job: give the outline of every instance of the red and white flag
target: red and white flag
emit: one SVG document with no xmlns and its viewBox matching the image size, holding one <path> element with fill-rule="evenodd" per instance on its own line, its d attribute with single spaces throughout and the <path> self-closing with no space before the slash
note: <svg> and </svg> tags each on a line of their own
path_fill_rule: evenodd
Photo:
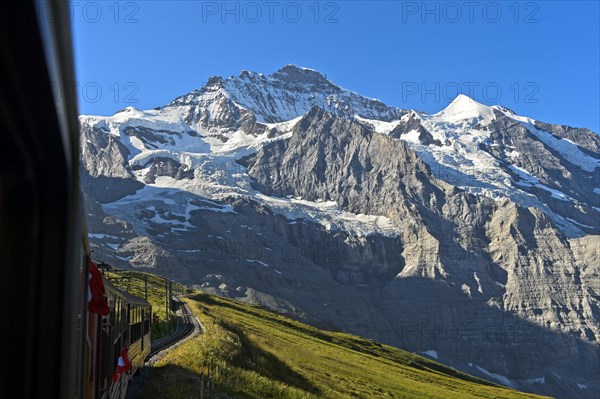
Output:
<svg viewBox="0 0 600 399">
<path fill-rule="evenodd" d="M 102 315 L 108 315 L 110 311 L 106 298 L 104 296 L 105 290 L 102 277 L 96 265 L 90 260 L 89 265 L 88 283 L 89 287 L 88 294 L 88 310 L 91 312 Z"/>
<path fill-rule="evenodd" d="M 117 362 L 117 366 L 115 372 L 112 377 L 112 381 L 117 381 L 120 375 L 121 374 L 130 370 L 130 362 L 127 356 L 127 351 L 125 345 L 123 345 L 120 356 L 119 357 Z"/>
</svg>

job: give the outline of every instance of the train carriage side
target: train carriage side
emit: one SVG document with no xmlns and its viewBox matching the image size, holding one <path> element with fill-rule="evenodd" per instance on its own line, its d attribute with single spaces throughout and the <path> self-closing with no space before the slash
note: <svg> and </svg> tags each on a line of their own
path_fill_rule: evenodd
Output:
<svg viewBox="0 0 600 399">
<path fill-rule="evenodd" d="M 126 334 L 128 337 L 128 356 L 131 363 L 132 373 L 137 374 L 142 367 L 150 353 L 151 338 L 150 331 L 150 322 L 152 311 L 151 305 L 144 299 L 131 294 L 122 290 L 127 329 Z"/>
<path fill-rule="evenodd" d="M 105 293 L 110 309 L 109 316 L 99 316 L 90 322 L 90 338 L 93 355 L 93 361 L 94 395 L 88 395 L 89 398 L 108 399 L 124 398 L 129 381 L 133 375 L 139 373 L 150 353 L 151 337 L 150 333 L 151 305 L 144 299 L 117 288 L 109 281 L 104 278 Z M 130 371 L 120 375 L 116 382 L 112 380 L 123 345 L 127 350 L 127 356 L 131 365 Z"/>
</svg>

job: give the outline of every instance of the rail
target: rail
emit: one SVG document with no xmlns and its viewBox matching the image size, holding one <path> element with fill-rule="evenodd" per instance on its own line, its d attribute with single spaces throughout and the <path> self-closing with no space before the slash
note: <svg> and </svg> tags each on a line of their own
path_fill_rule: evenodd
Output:
<svg viewBox="0 0 600 399">
<path fill-rule="evenodd" d="M 151 358 L 160 352 L 166 349 L 189 336 L 194 332 L 197 326 L 199 327 L 197 319 L 193 316 L 188 306 L 184 301 L 177 297 L 174 297 L 174 303 L 176 303 L 178 307 L 177 316 L 178 317 L 176 330 L 173 334 L 151 341 L 151 350 L 149 356 Z"/>
</svg>

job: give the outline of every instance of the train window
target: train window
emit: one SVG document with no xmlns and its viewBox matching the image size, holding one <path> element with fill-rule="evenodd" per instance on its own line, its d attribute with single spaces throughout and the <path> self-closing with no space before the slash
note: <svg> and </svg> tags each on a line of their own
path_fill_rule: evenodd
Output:
<svg viewBox="0 0 600 399">
<path fill-rule="evenodd" d="M 136 318 L 135 331 L 136 337 L 135 335 L 135 340 L 139 340 L 142 336 L 143 324 L 143 309 L 140 305 L 136 305 Z"/>
<path fill-rule="evenodd" d="M 119 316 L 118 318 L 119 312 L 118 305 L 116 296 L 114 296 L 114 308 L 113 323 L 113 327 L 116 328 L 117 328 L 118 324 Z"/>
<path fill-rule="evenodd" d="M 151 312 L 147 307 L 144 317 L 144 330 L 143 334 L 145 335 L 149 333 L 150 329 L 150 318 Z"/>
<path fill-rule="evenodd" d="M 120 355 L 121 351 L 121 346 L 119 341 L 118 341 L 114 344 L 113 351 L 113 362 L 111 366 L 111 367 L 116 368 L 116 366 L 118 363 L 118 359 Z"/>
<path fill-rule="evenodd" d="M 135 316 L 134 333 L 135 335 L 134 340 L 136 340 L 136 342 L 139 338 L 138 329 L 138 308 L 136 305 L 135 310 Z"/>
<path fill-rule="evenodd" d="M 121 299 L 120 298 L 121 316 L 121 325 L 120 327 L 123 331 L 124 330 L 127 324 L 127 309 L 123 300 Z"/>
<path fill-rule="evenodd" d="M 124 326 L 126 322 L 126 307 L 123 305 L 125 305 L 121 298 L 119 298 L 119 327 L 122 331 Z"/>
<path fill-rule="evenodd" d="M 115 297 L 115 318 L 114 327 L 120 330 L 121 326 L 121 309 L 120 298 L 116 297 L 116 294 Z"/>
<path fill-rule="evenodd" d="M 114 299 L 114 295 L 111 297 L 109 297 L 110 308 L 111 312 L 109 315 L 110 324 L 113 326 L 115 325 L 115 311 L 114 313 L 115 308 Z"/>
<path fill-rule="evenodd" d="M 121 326 L 122 334 L 123 334 L 122 341 L 124 343 L 129 343 L 129 335 L 130 337 L 129 330 L 129 324 L 127 321 L 127 308 L 123 307 L 123 321 Z"/>
<path fill-rule="evenodd" d="M 105 388 L 105 385 L 109 376 L 112 371 L 110 362 L 112 357 L 110 352 L 111 348 L 110 346 L 113 332 L 112 326 L 108 325 L 107 323 L 103 322 L 101 334 L 101 342 L 98 343 L 98 352 L 100 355 L 99 363 L 100 365 L 99 379 L 98 381 L 100 389 Z"/>
</svg>

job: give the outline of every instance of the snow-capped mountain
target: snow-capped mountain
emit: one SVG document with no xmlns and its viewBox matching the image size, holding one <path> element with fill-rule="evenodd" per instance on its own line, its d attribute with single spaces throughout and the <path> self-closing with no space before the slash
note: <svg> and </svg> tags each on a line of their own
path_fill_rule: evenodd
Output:
<svg viewBox="0 0 600 399">
<path fill-rule="evenodd" d="M 598 187 L 600 183 L 600 136 L 588 130 L 545 124 L 529 118 L 516 115 L 511 111 L 500 106 L 486 106 L 460 94 L 447 108 L 433 115 L 420 114 L 413 111 L 394 124 L 382 124 L 378 121 L 362 120 L 381 133 L 388 134 L 407 141 L 438 177 L 472 193 L 496 199 L 508 198 L 524 207 L 535 207 L 543 211 L 566 233 L 573 236 L 580 236 L 587 233 L 600 234 L 600 210 L 597 206 L 600 200 Z"/>
<path fill-rule="evenodd" d="M 600 288 L 598 251 L 600 236 L 600 137 L 589 130 L 548 124 L 518 115 L 501 106 L 485 106 L 461 94 L 443 110 L 431 115 L 389 106 L 337 86 L 315 70 L 288 65 L 269 76 L 243 70 L 239 77 L 211 77 L 203 87 L 150 111 L 128 107 L 110 117 L 81 116 L 82 172 L 87 201 L 91 241 L 99 258 L 124 267 L 150 267 L 161 273 L 212 292 L 258 303 L 324 327 L 339 328 L 415 351 L 428 351 L 454 367 L 516 388 L 564 397 L 595 397 L 599 390 Z"/>
<path fill-rule="evenodd" d="M 227 79 L 211 77 L 204 88 L 179 97 L 170 103 L 166 108 L 178 108 L 179 112 L 184 112 L 189 117 L 188 122 L 193 123 L 199 121 L 205 113 L 208 103 L 214 103 L 213 93 L 217 93 L 216 98 L 222 95 L 232 101 L 226 103 L 250 112 L 260 123 L 275 123 L 290 120 L 305 114 L 311 107 L 316 106 L 338 115 L 349 117 L 356 115 L 366 118 L 388 121 L 400 118 L 405 112 L 397 108 L 388 106 L 375 99 L 370 99 L 342 88 L 328 81 L 325 76 L 309 68 L 300 68 L 293 65 L 288 65 L 269 76 L 243 70 L 239 77 L 233 76 Z"/>
</svg>

